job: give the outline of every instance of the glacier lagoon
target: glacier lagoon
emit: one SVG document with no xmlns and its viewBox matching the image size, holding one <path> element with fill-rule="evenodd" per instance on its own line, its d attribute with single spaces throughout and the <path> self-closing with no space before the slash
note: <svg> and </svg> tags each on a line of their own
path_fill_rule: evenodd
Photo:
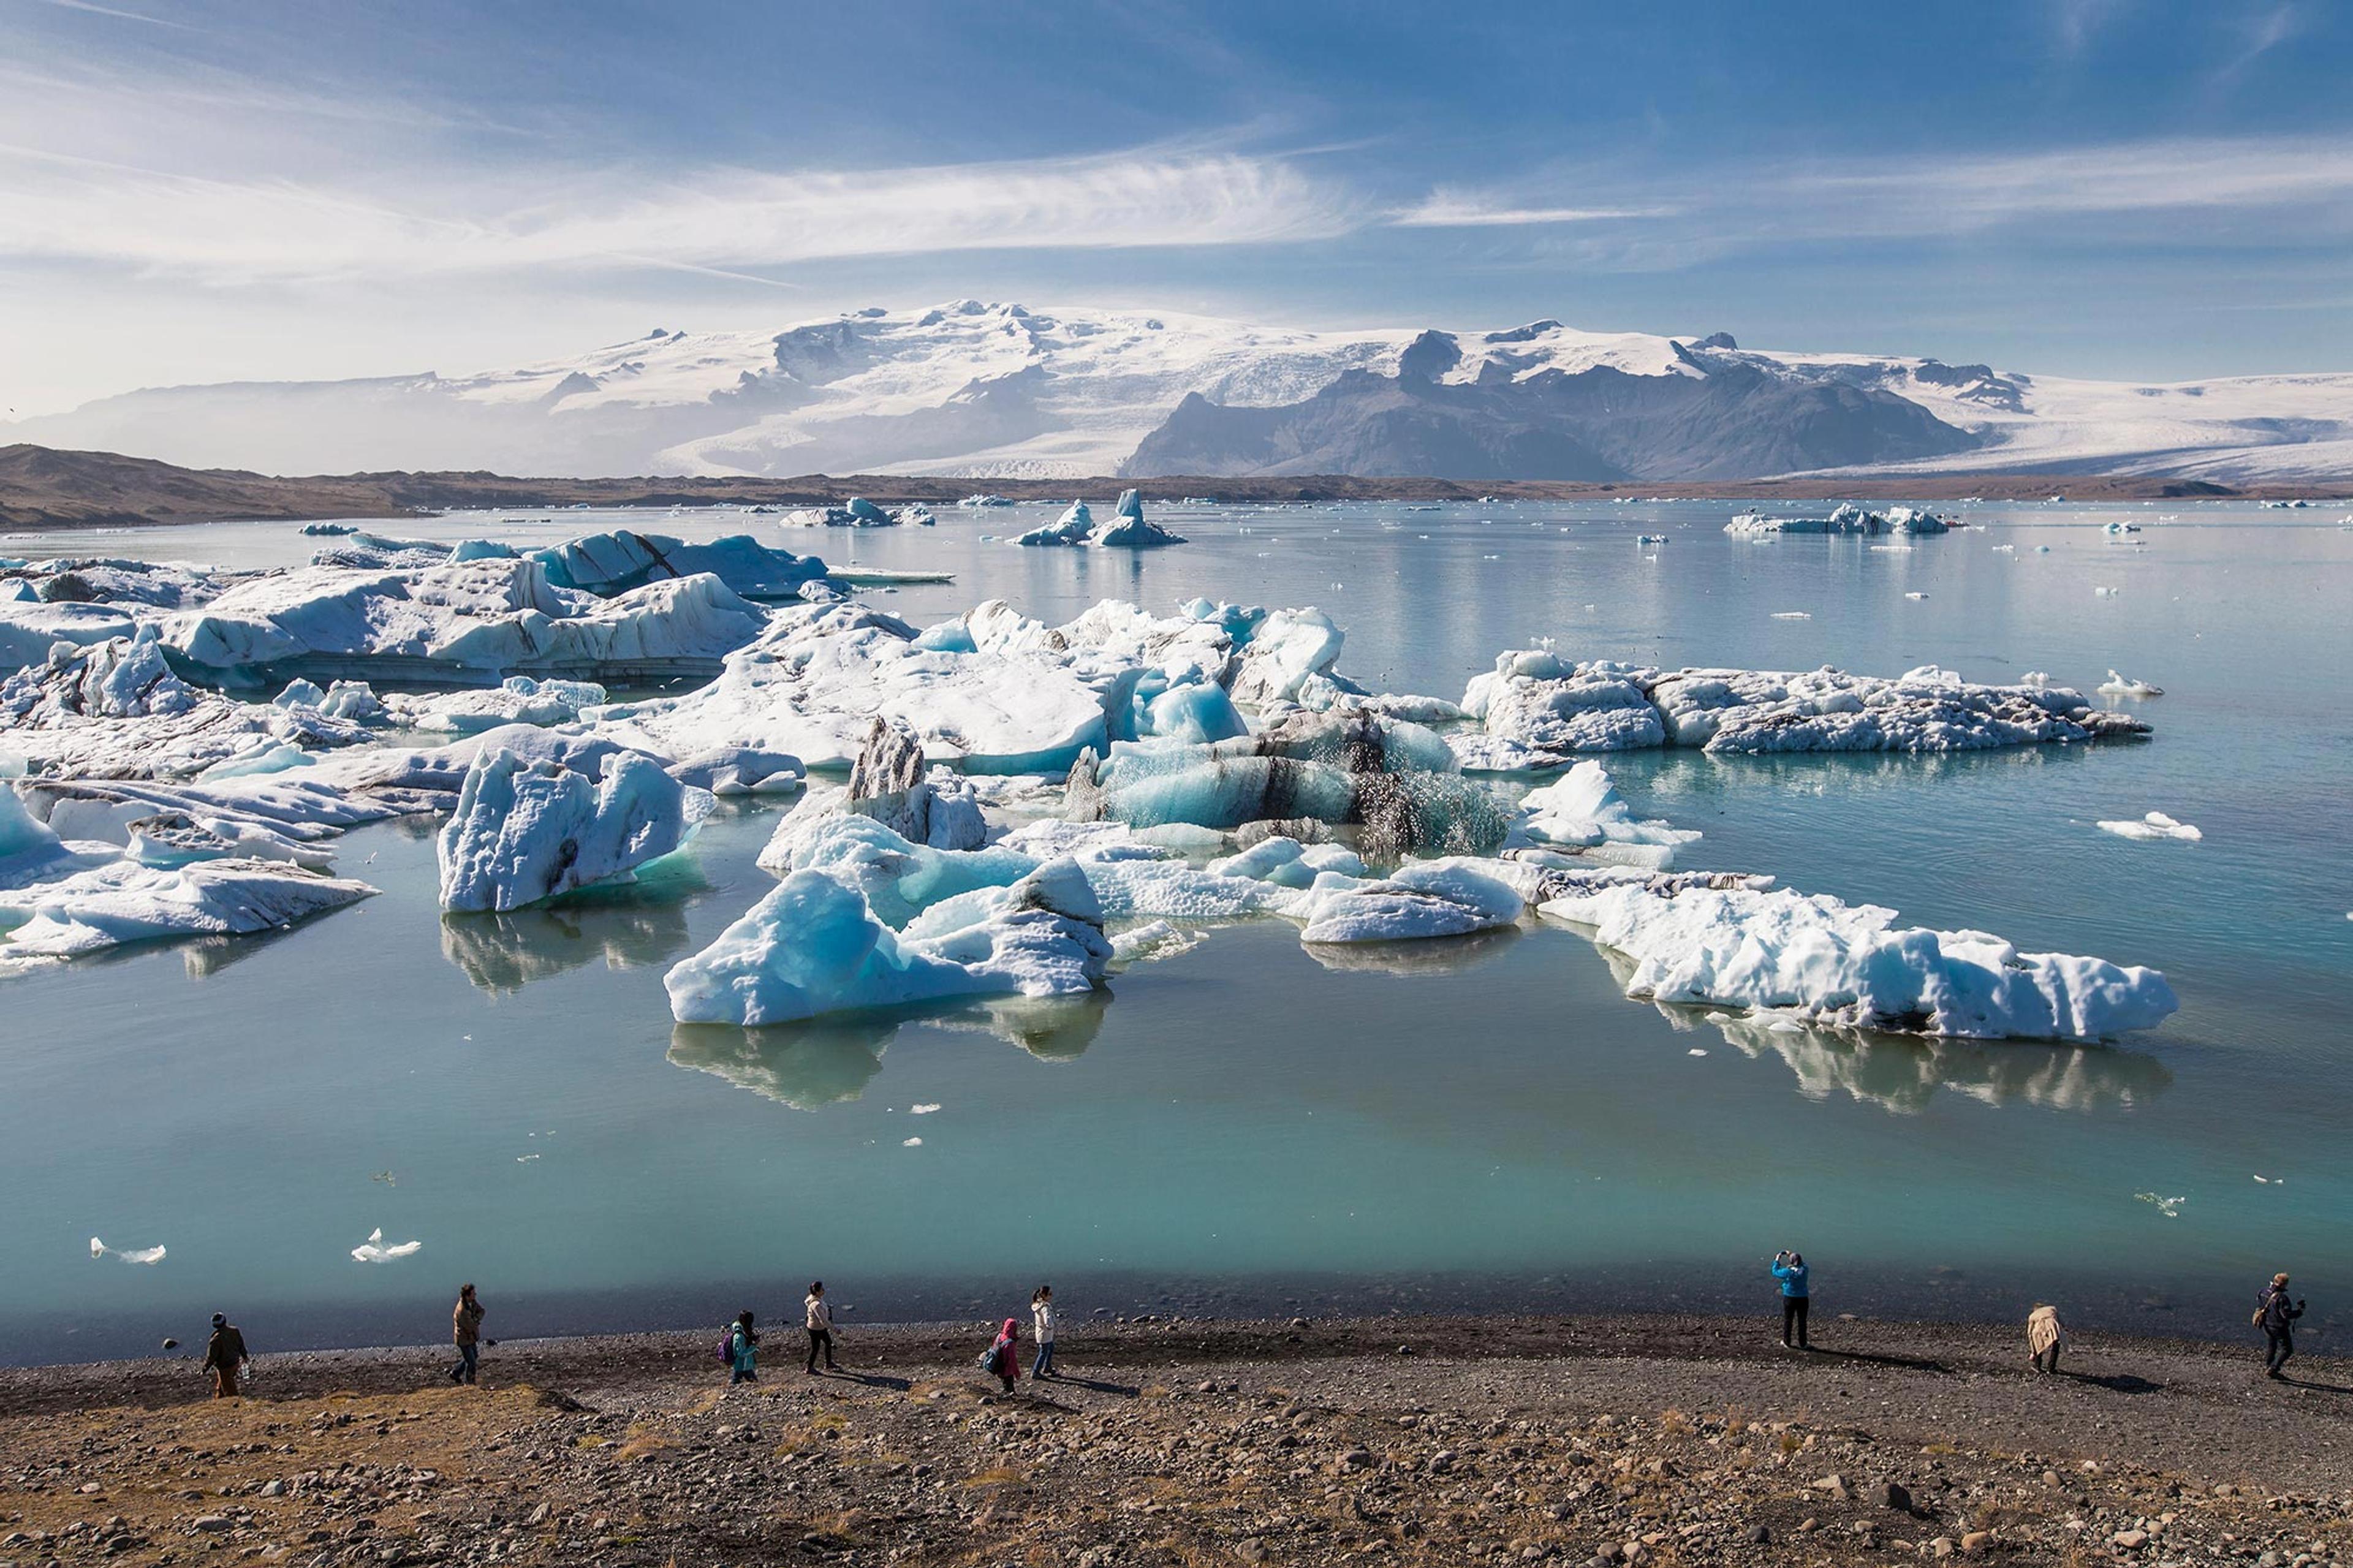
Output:
<svg viewBox="0 0 2353 1568">
<path fill-rule="evenodd" d="M 754 862 L 775 813 L 731 804 L 660 877 L 544 910 L 440 919 L 428 824 L 382 824 L 337 841 L 338 867 L 385 895 L 281 934 L 128 952 L 1 982 L 0 1180 L 17 1200 L 0 1219 L 0 1355 L 25 1361 L 135 1352 L 229 1309 L 265 1347 L 432 1338 L 450 1285 L 473 1277 L 501 1304 L 501 1337 L 777 1310 L 809 1275 L 831 1279 L 855 1320 L 964 1315 L 1050 1277 L 1075 1305 L 1123 1310 L 1748 1304 L 1760 1258 L 1790 1244 L 1814 1256 L 1826 1310 L 2007 1314 L 2038 1295 L 2078 1303 L 2081 1319 L 2162 1331 L 2230 1332 L 2240 1299 L 2275 1267 L 2299 1274 L 2321 1328 L 2353 1280 L 2342 1257 L 2353 1074 L 2342 1013 L 2353 948 L 2347 834 L 2353 541 L 2327 510 L 2293 514 L 2222 505 L 1963 507 L 1975 528 L 1924 539 L 1724 536 L 1735 503 L 1152 509 L 1192 543 L 1149 553 L 1016 549 L 1006 541 L 1060 509 L 940 510 L 937 528 L 791 531 L 736 511 L 397 520 L 388 533 L 545 542 L 614 525 L 702 538 L 738 531 L 847 566 L 955 574 L 868 597 L 921 625 L 997 595 L 1050 623 L 1114 596 L 1159 611 L 1195 595 L 1326 609 L 1348 630 L 1343 668 L 1372 687 L 1453 697 L 1502 650 L 1547 637 L 1570 657 L 1892 674 L 1932 662 L 1988 681 L 2040 670 L 2088 692 L 2113 668 L 2167 689 L 2159 699 L 2109 699 L 2157 725 L 2154 742 L 1926 759 L 1617 753 L 1606 762 L 1637 812 L 1704 832 L 1682 865 L 1757 871 L 1929 923 L 2165 969 L 2183 1006 L 2164 1026 L 2100 1048 L 1790 1033 L 1626 1000 L 1603 953 L 1544 927 L 1319 961 L 1281 923 L 1231 926 L 1086 998 L 745 1031 L 671 1026 L 659 981 L 771 885 Z M 0 540 L 0 554 L 117 554 L 252 566 L 301 561 L 319 542 L 279 523 Z M 2134 843 L 2096 827 L 2157 809 L 2200 827 L 2200 843 Z M 374 1266 L 349 1255 L 376 1227 L 419 1252 Z M 168 1247 L 153 1267 L 89 1255 L 93 1234 L 118 1248 Z"/>
</svg>

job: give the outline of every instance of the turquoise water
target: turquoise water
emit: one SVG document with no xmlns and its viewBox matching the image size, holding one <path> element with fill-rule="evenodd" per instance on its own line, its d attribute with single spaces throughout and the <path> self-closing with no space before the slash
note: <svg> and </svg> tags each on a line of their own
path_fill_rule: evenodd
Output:
<svg viewBox="0 0 2353 1568">
<path fill-rule="evenodd" d="M 2162 685 L 2151 743 L 1947 759 L 1715 759 L 1673 752 L 1607 760 L 1637 807 L 1706 833 L 1682 863 L 1773 872 L 1792 884 L 2056 949 L 2162 966 L 2184 1004 L 2165 1027 L 2101 1049 L 1765 1034 L 1625 1000 L 1602 953 L 1553 929 L 1319 962 L 1283 923 L 1228 927 L 1084 1003 L 989 1007 L 765 1032 L 672 1028 L 659 978 L 758 897 L 768 811 L 730 808 L 662 879 L 512 919 L 438 919 L 427 825 L 385 825 L 343 839 L 340 863 L 385 896 L 272 938 L 149 950 L 0 983 L 0 1358 L 35 1361 L 141 1350 L 228 1309 L 262 1347 L 436 1337 L 458 1279 L 480 1280 L 502 1335 L 783 1312 L 816 1274 L 865 1320 L 994 1310 L 1049 1278 L 1075 1310 L 1753 1304 L 1764 1256 L 1788 1244 L 1810 1253 L 1824 1309 L 2009 1314 L 2033 1296 L 2064 1300 L 2077 1320 L 2179 1332 L 2234 1332 L 2257 1279 L 2285 1267 L 2311 1299 L 2316 1349 L 2353 1303 L 2353 1062 L 2344 1009 L 2352 968 L 2353 536 L 2319 514 L 2210 507 L 1971 509 L 1982 527 L 1889 551 L 1858 540 L 1729 541 L 1714 504 L 1161 510 L 1195 544 L 1136 558 L 997 544 L 1048 509 L 945 513 L 938 530 L 785 537 L 847 563 L 953 570 L 959 581 L 880 598 L 918 622 L 998 595 L 1050 620 L 1113 595 L 1163 608 L 1193 594 L 1326 607 L 1349 628 L 1343 669 L 1370 684 L 1452 695 L 1500 649 L 1547 636 L 1576 656 L 1894 672 L 1933 662 L 1989 680 L 2036 669 L 2088 689 L 2111 667 Z M 47 539 L 39 549 L 255 563 L 301 558 L 311 543 L 282 524 Z M 2131 844 L 2091 825 L 2157 808 L 2201 826 L 2202 844 Z M 771 519 L 634 514 L 630 525 L 695 534 L 763 528 Z M 89 1237 L 171 1249 L 153 1268 L 88 1257 Z M 348 1257 L 375 1226 L 421 1251 L 375 1268 Z M 448 518 L 389 527 L 449 537 L 526 530 Z M 2145 521 L 2137 545 L 2099 531 L 2116 514 Z"/>
</svg>

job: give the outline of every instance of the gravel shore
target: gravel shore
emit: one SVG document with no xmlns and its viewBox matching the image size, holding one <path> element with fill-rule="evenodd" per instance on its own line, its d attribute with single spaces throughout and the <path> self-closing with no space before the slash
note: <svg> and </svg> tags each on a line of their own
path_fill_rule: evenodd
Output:
<svg viewBox="0 0 2353 1568">
<path fill-rule="evenodd" d="M 1631 1316 L 1241 1321 L 1145 1319 L 1068 1324 L 1059 1350 L 1066 1376 L 1004 1395 L 972 1365 L 987 1335 L 979 1325 L 853 1329 L 840 1334 L 841 1372 L 806 1377 L 797 1332 L 770 1333 L 760 1384 L 728 1388 L 711 1332 L 505 1343 L 485 1351 L 480 1389 L 448 1385 L 440 1348 L 264 1357 L 249 1398 L 208 1402 L 188 1359 L 0 1371 L 0 1568 L 53 1563 L 723 1564 L 831 1562 L 1119 1565 L 1377 1561 L 1650 1564 L 1882 1562 L 1959 1555 L 2050 1563 L 2353 1564 L 2353 1364 L 2298 1361 L 2287 1384 L 2264 1381 L 2253 1348 L 2083 1335 L 2057 1378 L 2032 1373 L 2021 1332 L 1970 1325 L 1824 1321 L 1810 1352 L 1784 1352 L 1763 1321 Z"/>
</svg>

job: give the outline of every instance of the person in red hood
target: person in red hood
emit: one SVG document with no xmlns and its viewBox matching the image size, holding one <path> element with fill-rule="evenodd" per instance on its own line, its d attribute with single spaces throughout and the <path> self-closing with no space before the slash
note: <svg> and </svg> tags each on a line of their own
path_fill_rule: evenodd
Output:
<svg viewBox="0 0 2353 1568">
<path fill-rule="evenodd" d="M 1020 1373 L 1018 1321 L 1008 1317 L 984 1362 L 985 1369 L 1000 1379 L 1006 1393 L 1012 1394 Z"/>
</svg>

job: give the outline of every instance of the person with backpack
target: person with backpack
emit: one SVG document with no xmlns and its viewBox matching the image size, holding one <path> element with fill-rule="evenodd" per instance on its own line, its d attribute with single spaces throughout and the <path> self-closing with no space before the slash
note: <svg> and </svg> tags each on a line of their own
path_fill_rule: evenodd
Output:
<svg viewBox="0 0 2353 1568">
<path fill-rule="evenodd" d="M 814 1280 L 805 1300 L 806 1325 L 807 1339 L 807 1372 L 808 1375 L 818 1375 L 818 1357 L 822 1349 L 827 1372 L 838 1370 L 833 1352 L 832 1335 L 832 1321 L 829 1305 L 826 1300 L 824 1282 Z"/>
<path fill-rule="evenodd" d="M 991 1347 L 980 1358 L 979 1365 L 983 1371 L 1000 1379 L 1004 1392 L 1009 1395 L 1015 1391 L 1016 1382 L 1020 1373 L 1018 1339 L 1018 1330 L 1016 1319 L 1007 1318 Z"/>
<path fill-rule="evenodd" d="M 754 1329 L 754 1313 L 746 1309 L 728 1326 L 721 1344 L 721 1357 L 731 1368 L 731 1384 L 757 1382 L 756 1363 L 759 1337 Z"/>
<path fill-rule="evenodd" d="M 472 1385 L 477 1382 L 480 1329 L 486 1313 L 476 1296 L 476 1287 L 470 1282 L 462 1285 L 453 1313 L 453 1341 L 459 1357 L 448 1373 L 449 1382 Z"/>
<path fill-rule="evenodd" d="M 2031 1310 L 2025 1325 L 2031 1351 L 2030 1361 L 2038 1372 L 2054 1375 L 2058 1370 L 2060 1353 L 2065 1343 L 2065 1332 L 2055 1306 L 2039 1303 Z"/>
<path fill-rule="evenodd" d="M 2294 1354 L 2293 1322 L 2304 1314 L 2305 1301 L 2300 1297 L 2291 1303 L 2287 1291 L 2290 1277 L 2284 1272 L 2275 1274 L 2267 1289 L 2262 1293 L 2252 1322 L 2264 1332 L 2266 1340 L 2266 1377 L 2275 1380 L 2284 1379 L 2284 1367 Z"/>
<path fill-rule="evenodd" d="M 211 1319 L 212 1330 L 207 1344 L 202 1369 L 213 1374 L 213 1398 L 234 1398 L 239 1394 L 238 1377 L 250 1358 L 239 1327 L 229 1323 L 223 1313 L 216 1312 Z"/>
<path fill-rule="evenodd" d="M 1034 1380 L 1058 1375 L 1054 1371 L 1055 1321 L 1051 1285 L 1040 1285 L 1033 1294 L 1031 1308 L 1036 1352 L 1031 1374 Z"/>
<path fill-rule="evenodd" d="M 1800 1254 L 1787 1249 L 1776 1253 L 1770 1266 L 1772 1276 L 1778 1281 L 1782 1310 L 1782 1342 L 1785 1349 L 1808 1350 L 1808 1320 L 1810 1306 L 1810 1271 Z"/>
</svg>

